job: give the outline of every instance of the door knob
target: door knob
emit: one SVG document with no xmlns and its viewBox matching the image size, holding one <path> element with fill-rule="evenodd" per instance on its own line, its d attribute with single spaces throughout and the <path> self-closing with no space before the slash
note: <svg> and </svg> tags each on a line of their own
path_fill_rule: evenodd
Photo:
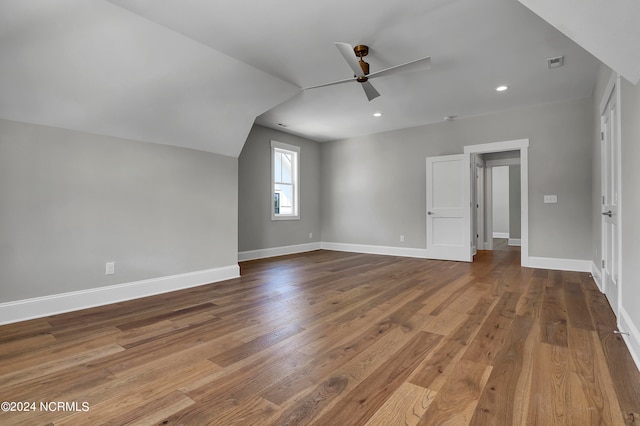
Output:
<svg viewBox="0 0 640 426">
<path fill-rule="evenodd" d="M 605 216 L 612 217 L 612 211 L 610 210 L 606 212 L 602 212 L 601 214 Z"/>
<path fill-rule="evenodd" d="M 427 213 L 428 215 L 432 215 L 434 214 L 430 211 L 428 211 Z"/>
</svg>

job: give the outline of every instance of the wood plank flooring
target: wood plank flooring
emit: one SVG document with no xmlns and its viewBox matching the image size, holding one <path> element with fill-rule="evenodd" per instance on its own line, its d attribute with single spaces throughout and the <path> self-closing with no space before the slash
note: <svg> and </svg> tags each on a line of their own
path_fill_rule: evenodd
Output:
<svg viewBox="0 0 640 426">
<path fill-rule="evenodd" d="M 95 425 L 100 424 L 205 425 L 640 425 L 640 375 L 615 327 L 613 313 L 588 274 L 520 268 L 518 248 L 504 247 L 500 250 L 479 252 L 473 264 L 325 251 L 241 263 L 242 277 L 193 289 L 0 327 L 0 400 L 23 404 L 21 411 L 0 412 L 0 425 Z"/>
</svg>

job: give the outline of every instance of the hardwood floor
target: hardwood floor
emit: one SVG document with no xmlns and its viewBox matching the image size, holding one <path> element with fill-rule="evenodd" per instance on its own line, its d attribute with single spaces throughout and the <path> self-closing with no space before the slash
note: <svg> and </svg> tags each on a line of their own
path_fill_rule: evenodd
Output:
<svg viewBox="0 0 640 426">
<path fill-rule="evenodd" d="M 188 290 L 0 327 L 0 400 L 35 403 L 32 411 L 0 412 L 1 425 L 26 424 L 82 425 L 86 424 L 231 425 L 407 425 L 619 425 L 640 423 L 640 376 L 621 338 L 613 333 L 615 322 L 606 300 L 588 274 L 520 268 L 518 248 L 506 247 L 502 250 L 478 252 L 474 264 L 325 251 L 241 263 L 242 278 Z"/>
</svg>

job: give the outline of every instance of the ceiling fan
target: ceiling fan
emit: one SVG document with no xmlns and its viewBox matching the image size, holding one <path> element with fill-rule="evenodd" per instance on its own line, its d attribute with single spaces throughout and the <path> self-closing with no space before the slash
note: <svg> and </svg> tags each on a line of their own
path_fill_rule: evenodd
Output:
<svg viewBox="0 0 640 426">
<path fill-rule="evenodd" d="M 395 73 L 418 70 L 426 70 L 430 69 L 431 57 L 422 58 L 402 64 L 371 73 L 369 71 L 369 64 L 361 58 L 368 55 L 370 49 L 365 45 L 358 45 L 354 47 L 347 43 L 335 42 L 335 45 L 355 74 L 353 78 L 346 79 L 304 88 L 305 90 L 323 87 L 354 81 L 360 82 L 369 101 L 370 101 L 381 95 L 368 80 L 370 79 Z"/>
</svg>

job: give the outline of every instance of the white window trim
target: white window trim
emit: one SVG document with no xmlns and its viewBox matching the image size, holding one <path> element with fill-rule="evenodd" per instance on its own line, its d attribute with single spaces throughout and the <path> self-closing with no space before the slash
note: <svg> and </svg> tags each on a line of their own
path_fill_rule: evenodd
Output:
<svg viewBox="0 0 640 426">
<path fill-rule="evenodd" d="M 271 219 L 275 221 L 286 220 L 300 220 L 300 189 L 299 191 L 300 183 L 300 152 L 301 150 L 299 146 L 291 145 L 273 140 L 271 140 L 270 159 L 271 157 L 271 175 L 270 179 L 271 183 L 270 203 Z M 274 148 L 295 152 L 297 156 L 295 171 L 294 200 L 295 214 L 286 215 L 282 214 L 276 215 L 274 209 L 274 205 L 273 203 L 275 190 L 274 167 Z"/>
</svg>

